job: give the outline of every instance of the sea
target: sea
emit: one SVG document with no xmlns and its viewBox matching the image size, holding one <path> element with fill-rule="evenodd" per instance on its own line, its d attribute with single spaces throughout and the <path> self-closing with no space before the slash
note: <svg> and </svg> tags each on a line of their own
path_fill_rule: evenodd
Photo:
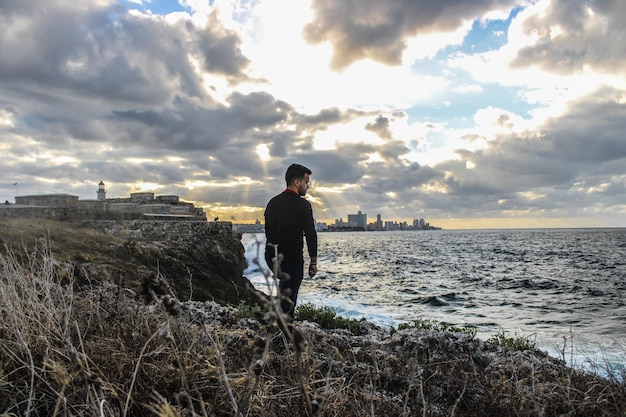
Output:
<svg viewBox="0 0 626 417">
<path fill-rule="evenodd" d="M 475 327 L 479 338 L 486 340 L 497 334 L 528 340 L 550 355 L 564 360 L 570 365 L 624 376 L 626 367 L 626 228 L 580 229 L 439 230 L 421 231 L 342 232 L 318 232 L 318 274 L 313 278 L 306 277 L 301 287 L 298 302 L 331 308 L 339 316 L 356 319 L 363 318 L 384 328 L 390 328 L 415 320 L 430 320 L 450 325 Z M 268 294 L 276 294 L 263 259 L 265 240 L 264 233 L 243 233 L 242 240 L 248 265 L 244 273 L 256 288 Z"/>
</svg>

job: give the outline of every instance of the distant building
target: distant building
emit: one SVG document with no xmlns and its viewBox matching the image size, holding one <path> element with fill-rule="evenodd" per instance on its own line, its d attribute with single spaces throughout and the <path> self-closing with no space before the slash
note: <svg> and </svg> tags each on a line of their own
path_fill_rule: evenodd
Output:
<svg viewBox="0 0 626 417">
<path fill-rule="evenodd" d="M 381 214 L 377 214 L 377 220 L 376 220 L 374 229 L 377 231 L 382 231 L 383 229 L 383 225 L 382 218 Z"/>
<path fill-rule="evenodd" d="M 131 193 L 129 197 L 119 198 L 106 198 L 106 190 L 104 182 L 100 181 L 97 191 L 97 200 L 80 200 L 79 197 L 67 194 L 28 195 L 15 197 L 15 207 L 42 207 L 76 209 L 85 212 L 129 213 L 151 218 L 177 218 L 200 219 L 206 220 L 206 215 L 201 207 L 195 207 L 193 203 L 179 201 L 179 196 L 173 195 L 156 196 L 151 192 L 145 192 Z"/>
<path fill-rule="evenodd" d="M 364 230 L 366 229 L 367 223 L 367 214 L 365 214 L 360 211 L 359 210 L 357 214 L 348 214 L 348 223 L 350 227 L 362 228 Z"/>
<path fill-rule="evenodd" d="M 36 206 L 74 206 L 78 204 L 79 197 L 67 194 L 50 194 L 46 195 L 35 195 L 15 196 L 15 205 Z"/>
</svg>

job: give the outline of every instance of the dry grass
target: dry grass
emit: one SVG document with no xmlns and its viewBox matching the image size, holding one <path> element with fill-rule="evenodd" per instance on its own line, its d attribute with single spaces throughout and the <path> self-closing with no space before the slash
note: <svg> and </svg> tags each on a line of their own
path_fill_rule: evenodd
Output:
<svg viewBox="0 0 626 417">
<path fill-rule="evenodd" d="M 56 258 L 67 259 L 78 254 L 85 253 L 85 248 L 113 248 L 121 246 L 125 240 L 120 238 L 105 234 L 92 228 L 83 225 L 44 219 L 22 218 L 0 220 L 0 236 L 4 245 L 12 250 L 15 255 L 21 258 L 24 250 L 32 251 L 32 246 L 43 239 Z M 91 250 L 89 256 L 94 256 Z"/>
<path fill-rule="evenodd" d="M 346 331 L 322 329 L 307 322 L 289 325 L 278 309 L 278 297 L 271 299 L 259 320 L 240 318 L 235 309 L 211 303 L 179 302 L 167 284 L 166 276 L 147 276 L 140 295 L 111 283 L 77 287 L 71 268 L 55 262 L 49 239 L 44 238 L 28 251 L 18 244 L 0 256 L 0 415 L 31 416 L 397 416 L 625 416 L 626 390 L 623 383 L 594 377 L 529 352 L 517 352 L 491 346 L 467 335 L 415 329 L 390 334 L 370 327 L 370 334 L 355 336 Z"/>
</svg>

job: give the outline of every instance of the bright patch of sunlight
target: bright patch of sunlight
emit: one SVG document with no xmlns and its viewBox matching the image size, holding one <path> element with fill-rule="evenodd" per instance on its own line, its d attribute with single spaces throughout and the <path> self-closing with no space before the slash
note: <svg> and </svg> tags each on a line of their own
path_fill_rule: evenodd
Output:
<svg viewBox="0 0 626 417">
<path fill-rule="evenodd" d="M 255 150 L 261 161 L 265 162 L 269 160 L 270 159 L 270 155 L 269 148 L 267 144 L 260 144 L 256 146 Z"/>
<path fill-rule="evenodd" d="M 5 110 L 0 109 L 0 126 L 9 127 L 13 127 L 14 125 L 14 118 L 13 114 Z"/>
<path fill-rule="evenodd" d="M 155 190 L 157 190 L 161 188 L 159 184 L 158 183 L 142 182 L 138 182 L 131 184 L 131 186 L 134 191 L 132 192 L 151 192 Z"/>
<path fill-rule="evenodd" d="M 151 158 L 143 158 L 133 157 L 131 158 L 124 158 L 124 161 L 131 164 L 135 164 L 140 165 L 146 163 L 152 163 L 157 162 L 159 161 Z"/>
<path fill-rule="evenodd" d="M 61 165 L 68 164 L 76 163 L 77 159 L 73 157 L 69 156 L 57 156 L 59 157 L 55 157 L 51 158 L 51 162 L 55 164 Z"/>
<path fill-rule="evenodd" d="M 188 189 L 194 189 L 199 187 L 218 188 L 237 187 L 235 186 L 258 184 L 262 184 L 263 182 L 258 180 L 254 180 L 249 177 L 232 177 L 230 180 L 222 181 L 191 180 L 184 182 L 184 187 Z"/>
</svg>

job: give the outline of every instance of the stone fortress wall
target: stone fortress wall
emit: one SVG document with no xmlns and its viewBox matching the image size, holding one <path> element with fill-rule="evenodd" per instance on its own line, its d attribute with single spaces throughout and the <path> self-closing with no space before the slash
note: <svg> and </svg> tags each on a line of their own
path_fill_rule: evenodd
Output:
<svg viewBox="0 0 626 417">
<path fill-rule="evenodd" d="M 28 195 L 15 197 L 15 204 L 5 203 L 0 205 L 0 217 L 32 217 L 62 220 L 147 220 L 206 221 L 206 215 L 201 207 L 195 207 L 193 203 L 180 201 L 179 197 L 175 195 L 156 196 L 150 192 L 131 193 L 129 197 L 121 198 L 107 198 L 104 183 L 100 181 L 96 200 L 80 200 L 79 197 L 67 194 Z"/>
<path fill-rule="evenodd" d="M 196 221 L 174 222 L 169 221 L 161 222 L 157 222 L 149 220 L 134 220 L 121 222 L 114 220 L 93 220 L 86 222 L 92 227 L 105 233 L 130 239 L 137 239 L 160 240 L 167 236 L 169 240 L 178 240 L 188 242 L 192 242 L 195 238 L 204 234 L 209 233 L 214 237 L 221 236 L 225 239 L 229 239 L 233 237 L 232 223 L 228 222 L 212 222 Z"/>
</svg>

